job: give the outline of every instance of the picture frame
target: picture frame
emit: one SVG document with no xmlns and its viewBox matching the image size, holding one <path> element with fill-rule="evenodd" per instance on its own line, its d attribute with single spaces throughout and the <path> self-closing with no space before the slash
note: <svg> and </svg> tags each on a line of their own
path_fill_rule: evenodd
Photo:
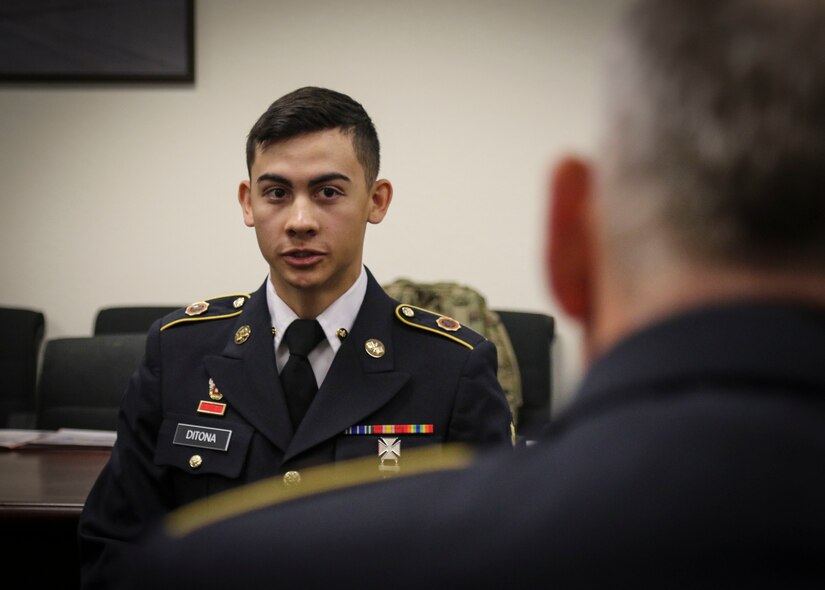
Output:
<svg viewBox="0 0 825 590">
<path fill-rule="evenodd" d="M 0 82 L 46 83 L 75 82 L 119 82 L 192 83 L 195 76 L 195 0 L 4 0 L 0 12 Z"/>
</svg>

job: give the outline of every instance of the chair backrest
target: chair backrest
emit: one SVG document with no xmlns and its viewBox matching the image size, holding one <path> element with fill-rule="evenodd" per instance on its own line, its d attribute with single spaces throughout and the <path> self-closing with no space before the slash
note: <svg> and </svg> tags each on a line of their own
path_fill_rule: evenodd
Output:
<svg viewBox="0 0 825 590">
<path fill-rule="evenodd" d="M 90 337 L 60 338 L 47 340 L 44 351 L 38 391 L 37 410 L 37 427 L 43 429 L 75 428 L 115 430 L 120 403 L 130 378 L 137 368 L 144 353 L 146 334 L 110 334 Z"/>
<path fill-rule="evenodd" d="M 151 326 L 152 322 L 183 306 L 121 306 L 100 309 L 96 315 L 93 333 L 95 335 L 127 333 L 146 333 Z"/>
<path fill-rule="evenodd" d="M 517 434 L 524 439 L 533 440 L 537 438 L 545 426 L 550 422 L 552 405 L 552 370 L 551 353 L 555 334 L 553 317 L 539 313 L 508 310 L 496 310 L 509 335 L 517 360 L 521 378 L 522 402 L 518 417 Z"/>
<path fill-rule="evenodd" d="M 39 356 L 44 336 L 45 317 L 42 312 L 28 309 L 0 307 L 0 376 L 2 376 L 2 393 L 0 393 L 0 427 L 24 428 L 32 426 L 29 422 L 34 415 Z"/>
</svg>

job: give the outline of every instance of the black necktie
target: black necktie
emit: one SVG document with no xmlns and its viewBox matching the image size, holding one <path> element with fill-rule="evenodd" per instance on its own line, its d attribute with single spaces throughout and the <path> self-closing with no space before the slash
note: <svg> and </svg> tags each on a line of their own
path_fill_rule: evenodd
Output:
<svg viewBox="0 0 825 590">
<path fill-rule="evenodd" d="M 284 335 L 284 339 L 290 351 L 290 356 L 280 375 L 281 382 L 284 389 L 293 426 L 296 430 L 318 390 L 314 373 L 307 356 L 325 336 L 323 330 L 317 320 L 301 319 L 296 319 L 288 327 Z"/>
</svg>

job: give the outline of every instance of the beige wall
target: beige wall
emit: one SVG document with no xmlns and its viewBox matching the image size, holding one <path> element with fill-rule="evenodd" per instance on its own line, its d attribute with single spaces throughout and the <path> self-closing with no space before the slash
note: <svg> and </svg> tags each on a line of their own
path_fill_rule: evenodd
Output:
<svg viewBox="0 0 825 590">
<path fill-rule="evenodd" d="M 237 182 L 245 175 L 244 140 L 250 126 L 273 99 L 301 85 L 322 85 L 348 93 L 361 102 L 374 119 L 382 142 L 382 175 L 394 182 L 395 198 L 385 223 L 368 228 L 365 262 L 382 282 L 402 276 L 419 280 L 456 280 L 479 288 L 493 307 L 559 312 L 546 289 L 541 264 L 547 178 L 550 163 L 565 150 L 588 151 L 594 147 L 599 58 L 606 30 L 620 2 L 611 0 L 525 0 L 307 1 L 197 0 L 195 85 L 170 86 L 0 86 L 0 272 L 0 305 L 23 306 L 45 311 L 48 337 L 89 335 L 97 308 L 110 305 L 187 302 L 230 292 L 255 290 L 267 273 L 251 230 L 243 226 L 236 198 Z M 580 375 L 576 328 L 559 316 L 557 395 L 563 400 Z"/>
</svg>

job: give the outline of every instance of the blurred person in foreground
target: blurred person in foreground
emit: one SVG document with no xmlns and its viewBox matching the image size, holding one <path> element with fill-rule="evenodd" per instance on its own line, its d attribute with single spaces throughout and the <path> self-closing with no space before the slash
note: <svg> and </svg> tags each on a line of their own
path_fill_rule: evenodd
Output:
<svg viewBox="0 0 825 590">
<path fill-rule="evenodd" d="M 135 558 L 144 569 L 140 581 L 171 588 L 270 587 L 279 582 L 300 582 L 303 588 L 390 584 L 395 588 L 460 587 L 823 587 L 825 579 L 825 207 L 825 4 L 819 0 L 642 0 L 625 13 L 611 55 L 603 148 L 592 163 L 567 157 L 554 168 L 547 238 L 547 278 L 563 309 L 582 324 L 589 368 L 575 397 L 540 443 L 509 455 L 384 483 L 352 486 L 327 493 L 323 484 L 301 496 L 245 489 L 234 499 L 237 510 L 219 513 L 201 505 L 174 515 Z"/>
</svg>

